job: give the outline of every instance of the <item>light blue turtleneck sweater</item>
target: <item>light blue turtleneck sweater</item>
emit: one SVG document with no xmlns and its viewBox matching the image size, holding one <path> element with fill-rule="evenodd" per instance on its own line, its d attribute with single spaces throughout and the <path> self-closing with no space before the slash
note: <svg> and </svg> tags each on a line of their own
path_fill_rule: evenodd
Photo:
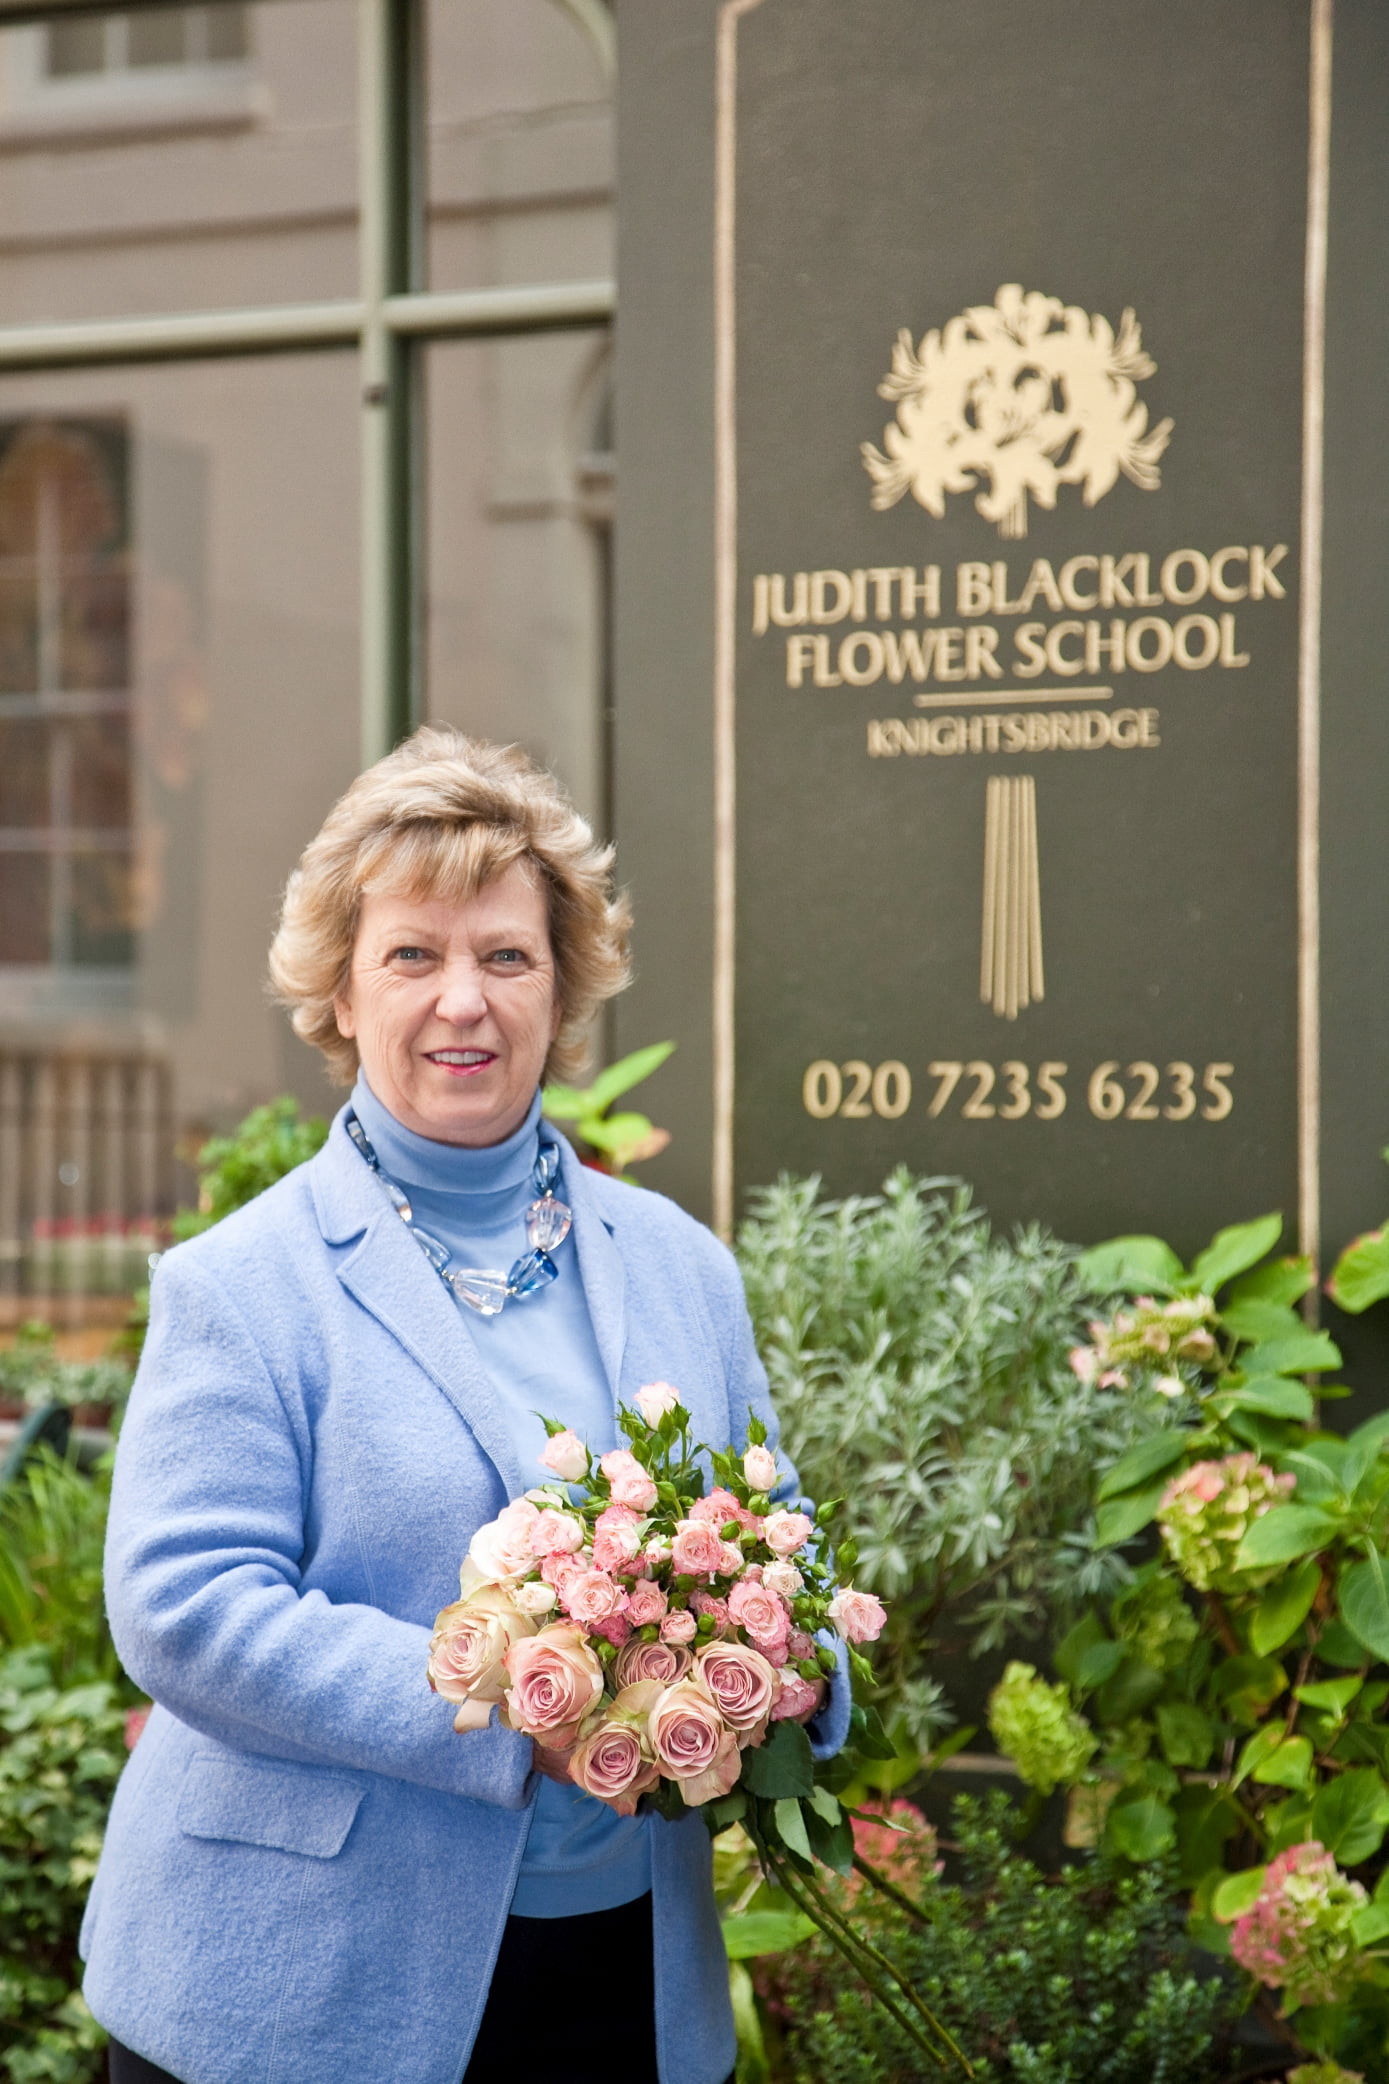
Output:
<svg viewBox="0 0 1389 2084">
<path fill-rule="evenodd" d="M 613 1393 L 597 1348 L 573 1242 L 568 1240 L 555 1254 L 560 1276 L 547 1289 L 487 1319 L 458 1304 L 462 1324 L 508 1413 L 517 1461 L 529 1481 L 547 1480 L 538 1458 L 547 1438 L 538 1412 L 565 1422 L 598 1454 L 617 1445 Z M 532 1179 L 539 1143 L 540 1096 L 519 1129 L 503 1143 L 479 1150 L 423 1139 L 396 1121 L 359 1074 L 351 1102 L 385 1173 L 407 1190 L 420 1224 L 450 1249 L 453 1265 L 507 1269 L 527 1249 L 523 1213 L 535 1194 Z M 623 1819 L 582 1791 L 541 1780 L 511 1913 L 525 1917 L 550 1918 L 604 1910 L 634 1900 L 650 1888 L 649 1821 L 643 1817 Z"/>
</svg>

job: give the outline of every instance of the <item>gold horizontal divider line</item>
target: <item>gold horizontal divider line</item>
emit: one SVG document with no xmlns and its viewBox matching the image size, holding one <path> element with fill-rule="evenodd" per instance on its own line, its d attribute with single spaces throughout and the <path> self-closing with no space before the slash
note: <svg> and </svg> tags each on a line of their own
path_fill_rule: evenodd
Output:
<svg viewBox="0 0 1389 2084">
<path fill-rule="evenodd" d="M 1004 701 L 1023 702 L 1086 699 L 1111 699 L 1114 689 L 1106 686 L 1034 690 L 1006 689 L 977 694 L 918 694 L 912 697 L 914 705 L 923 708 L 989 705 Z"/>
</svg>

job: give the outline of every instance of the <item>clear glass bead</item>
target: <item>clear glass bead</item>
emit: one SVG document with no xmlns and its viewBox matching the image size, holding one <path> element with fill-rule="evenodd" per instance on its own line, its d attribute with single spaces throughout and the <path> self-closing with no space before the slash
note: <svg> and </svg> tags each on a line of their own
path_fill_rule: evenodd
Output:
<svg viewBox="0 0 1389 2084">
<path fill-rule="evenodd" d="M 460 1269 L 446 1276 L 456 1295 L 468 1307 L 485 1316 L 498 1315 L 505 1305 L 508 1291 L 507 1277 L 498 1270 Z"/>
<path fill-rule="evenodd" d="M 566 1238 L 573 1223 L 570 1209 L 552 1195 L 547 1194 L 531 1204 L 526 1215 L 526 1232 L 529 1245 L 534 1249 L 552 1253 Z"/>
</svg>

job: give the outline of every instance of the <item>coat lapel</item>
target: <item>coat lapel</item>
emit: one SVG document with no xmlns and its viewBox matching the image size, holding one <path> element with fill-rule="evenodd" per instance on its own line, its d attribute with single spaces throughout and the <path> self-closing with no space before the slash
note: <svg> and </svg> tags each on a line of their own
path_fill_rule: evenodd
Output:
<svg viewBox="0 0 1389 2084">
<path fill-rule="evenodd" d="M 313 1162 L 313 1189 L 320 1225 L 327 1243 L 341 1245 L 358 1239 L 353 1249 L 337 1260 L 335 1270 L 343 1286 L 400 1344 L 451 1402 L 497 1469 L 508 1498 L 518 1497 L 525 1488 L 505 1411 L 452 1298 L 385 1197 L 384 1191 L 348 1139 L 339 1115 L 324 1149 Z"/>
</svg>

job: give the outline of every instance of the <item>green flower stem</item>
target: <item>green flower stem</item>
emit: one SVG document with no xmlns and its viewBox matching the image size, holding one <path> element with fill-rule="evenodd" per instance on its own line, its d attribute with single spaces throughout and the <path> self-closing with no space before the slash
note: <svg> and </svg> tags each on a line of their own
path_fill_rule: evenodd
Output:
<svg viewBox="0 0 1389 2084">
<path fill-rule="evenodd" d="M 930 1924 L 930 1919 L 917 1903 L 877 1868 L 856 1852 L 853 1856 L 853 1866 L 872 1886 L 883 1894 L 913 1920 L 923 1924 Z"/>
</svg>

